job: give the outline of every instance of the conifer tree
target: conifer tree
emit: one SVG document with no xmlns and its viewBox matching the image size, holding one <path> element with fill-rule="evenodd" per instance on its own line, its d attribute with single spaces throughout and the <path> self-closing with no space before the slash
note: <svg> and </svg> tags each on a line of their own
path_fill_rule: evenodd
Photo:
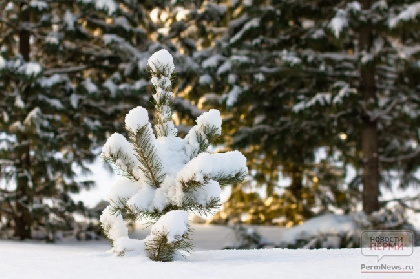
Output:
<svg viewBox="0 0 420 279">
<path fill-rule="evenodd" d="M 184 139 L 177 137 L 177 131 L 172 120 L 171 102 L 173 95 L 171 91 L 171 76 L 174 70 L 173 58 L 167 50 L 160 50 L 152 55 L 147 62 L 152 76 L 151 80 L 155 90 L 153 96 L 155 103 L 154 130 L 149 122 L 148 110 L 140 106 L 132 110 L 126 115 L 125 124 L 128 140 L 123 135 L 115 133 L 108 139 L 102 150 L 102 156 L 123 176 L 113 187 L 109 196 L 110 205 L 103 212 L 101 220 L 105 233 L 112 242 L 114 252 L 120 255 L 133 251 L 146 255 L 154 261 L 172 261 L 177 251 L 192 249 L 189 237 L 188 212 L 207 214 L 219 206 L 220 185 L 224 185 L 241 182 L 247 174 L 246 159 L 239 151 L 225 153 L 211 154 L 206 152 L 209 146 L 221 133 L 222 122 L 219 111 L 213 110 L 204 113 L 197 118 L 197 123 L 188 133 Z M 143 219 L 149 219 L 155 222 L 151 229 L 151 234 L 143 240 L 129 239 L 125 221 Z"/>
<path fill-rule="evenodd" d="M 289 174 L 292 180 L 291 187 L 305 184 L 292 182 L 305 181 L 310 193 L 320 193 L 318 201 L 327 211 L 331 204 L 346 211 L 354 208 L 364 195 L 364 210 L 368 213 L 380 209 L 380 185 L 385 187 L 398 180 L 402 188 L 419 184 L 415 172 L 418 168 L 418 135 L 408 125 L 416 125 L 419 116 L 411 112 L 418 110 L 417 94 L 418 82 L 411 78 L 419 71 L 416 62 L 418 58 L 416 25 L 418 20 L 418 5 L 413 1 L 284 1 L 236 1 L 236 18 L 230 21 L 227 34 L 220 42 L 220 49 L 213 48 L 218 55 L 215 78 L 226 76 L 225 101 L 231 114 L 232 143 L 245 149 L 249 166 L 257 170 L 255 178 L 259 183 L 277 181 L 279 173 Z M 348 185 L 343 182 L 346 165 L 356 168 L 357 176 Z M 315 152 L 321 147 L 328 155 L 321 162 L 315 161 Z M 238 197 L 246 198 L 238 189 Z M 254 202 L 262 208 L 263 201 Z M 256 214 L 261 216 L 262 210 L 256 210 Z"/>
<path fill-rule="evenodd" d="M 196 60 L 203 66 L 202 80 L 218 80 L 218 86 L 213 86 L 199 103 L 211 103 L 215 100 L 223 105 L 223 112 L 227 117 L 225 123 L 230 148 L 241 148 L 248 159 L 248 165 L 253 171 L 253 186 L 265 187 L 265 198 L 256 198 L 253 194 L 251 201 L 245 202 L 249 195 L 239 188 L 235 188 L 226 205 L 226 212 L 239 211 L 251 212 L 245 222 L 270 223 L 274 218 L 285 217 L 285 223 L 298 223 L 318 212 L 328 210 L 334 207 L 348 207 L 350 196 L 345 193 L 345 188 L 340 185 L 344 176 L 343 170 L 328 156 L 322 161 L 317 160 L 315 155 L 319 148 L 329 146 L 329 139 L 332 135 L 323 123 L 324 116 L 316 111 L 311 112 L 312 119 L 307 119 L 292 109 L 302 96 L 315 92 L 327 90 L 328 86 L 325 76 L 320 75 L 315 78 L 309 73 L 305 72 L 305 68 L 313 66 L 309 52 L 301 52 L 302 49 L 316 46 L 317 41 L 303 35 L 306 27 L 305 16 L 314 12 L 315 8 L 301 7 L 294 2 L 304 3 L 304 1 L 236 1 L 228 3 L 225 15 L 230 19 L 226 25 L 224 34 L 216 40 L 210 48 L 203 50 L 195 55 Z M 279 181 L 284 178 L 291 180 L 289 185 L 280 186 Z"/>
<path fill-rule="evenodd" d="M 418 157 L 417 146 L 419 138 L 410 126 L 418 123 L 418 116 L 410 112 L 418 110 L 418 81 L 412 78 L 419 70 L 415 62 L 418 58 L 419 53 L 417 49 L 418 34 L 414 26 L 418 23 L 418 4 L 413 1 L 343 1 L 323 10 L 324 17 L 308 17 L 314 22 L 307 34 L 322 34 L 321 39 L 325 46 L 314 49 L 313 56 L 318 66 L 311 69 L 314 75 L 325 74 L 329 82 L 329 89 L 324 92 L 306 96 L 295 106 L 307 111 L 313 111 L 313 104 L 318 104 L 326 117 L 329 126 L 335 135 L 333 137 L 344 162 L 352 164 L 357 170 L 357 175 L 352 186 L 363 193 L 363 209 L 368 214 L 381 209 L 380 196 L 381 189 L 397 181 L 402 188 L 418 184 L 418 179 L 414 174 L 418 167 Z M 324 1 L 314 1 L 318 6 Z"/>
<path fill-rule="evenodd" d="M 12 228 L 13 234 L 7 236 L 22 239 L 39 238 L 53 241 L 59 235 L 59 231 L 73 228 L 74 222 L 71 214 L 75 211 L 84 212 L 83 204 L 72 201 L 70 193 L 76 193 L 81 189 L 91 187 L 92 181 L 76 181 L 75 165 L 84 172 L 88 171 L 85 163 L 94 159 L 90 151 L 91 143 L 97 138 L 90 134 L 98 124 L 76 110 L 81 98 L 76 91 L 71 74 L 80 72 L 90 66 L 66 59 L 71 52 L 62 50 L 59 45 L 65 45 L 65 35 L 70 26 L 65 24 L 74 23 L 66 10 L 57 3 L 38 1 L 1 1 L 0 6 L 0 30 L 1 34 L 0 47 L 0 109 L 2 113 L 0 120 L 0 155 L 1 165 L 0 212 L 7 225 L 0 228 L 7 231 Z M 86 56 L 79 56 L 82 61 Z M 84 120 L 84 125 L 79 122 Z"/>
</svg>

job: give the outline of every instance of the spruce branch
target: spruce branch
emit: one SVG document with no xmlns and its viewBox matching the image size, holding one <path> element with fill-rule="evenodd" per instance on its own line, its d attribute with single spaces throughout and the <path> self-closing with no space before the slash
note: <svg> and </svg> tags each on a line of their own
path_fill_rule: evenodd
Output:
<svg viewBox="0 0 420 279">
<path fill-rule="evenodd" d="M 219 172 L 216 174 L 206 174 L 202 175 L 201 179 L 197 178 L 197 174 L 195 174 L 187 180 L 180 180 L 179 183 L 181 183 L 184 192 L 190 192 L 202 187 L 206 184 L 211 180 L 217 181 L 222 186 L 228 185 L 241 182 L 244 180 L 247 174 L 244 170 L 239 170 L 232 173 Z"/>
<path fill-rule="evenodd" d="M 155 208 L 152 210 L 145 210 L 140 208 L 136 206 L 128 206 L 127 204 L 128 198 L 120 198 L 117 202 L 111 201 L 111 211 L 113 215 L 120 214 L 123 216 L 124 220 L 137 221 L 150 221 L 153 225 L 161 217 L 167 213 L 174 210 L 182 210 L 202 215 L 212 214 L 213 211 L 220 207 L 220 198 L 214 198 L 210 199 L 207 203 L 203 205 L 198 203 L 192 196 L 186 195 L 184 198 L 181 206 L 174 204 L 170 204 L 166 206 L 161 210 Z"/>
<path fill-rule="evenodd" d="M 184 198 L 183 203 L 182 210 L 183 210 L 196 214 L 200 215 L 204 215 L 206 216 L 214 213 L 214 211 L 218 209 L 221 205 L 220 200 L 219 198 L 213 198 L 209 200 L 206 204 L 202 205 L 197 203 L 197 201 L 193 198 L 188 196 Z"/>
<path fill-rule="evenodd" d="M 116 152 L 114 153 L 110 148 L 108 153 L 111 156 L 107 156 L 102 153 L 101 156 L 104 160 L 110 164 L 116 173 L 117 174 L 126 177 L 132 181 L 137 181 L 140 179 L 134 175 L 134 169 L 136 164 L 130 159 L 130 156 L 120 149 Z"/>
<path fill-rule="evenodd" d="M 180 180 L 179 182 L 182 186 L 183 192 L 190 192 L 202 187 L 207 183 L 210 181 L 211 177 L 208 175 L 203 175 L 201 180 L 197 176 L 197 174 L 194 174 L 193 177 L 192 177 L 187 180 Z"/>
<path fill-rule="evenodd" d="M 173 64 L 163 65 L 157 65 L 154 63 L 150 63 L 148 69 L 148 70 L 152 77 L 152 81 L 154 88 L 153 96 L 155 101 L 155 123 L 154 127 L 157 137 L 177 136 L 177 131 L 173 124 L 171 120 L 172 116 L 172 103 L 173 93 L 171 92 L 172 86 L 171 75 L 173 71 Z"/>
<path fill-rule="evenodd" d="M 190 131 L 187 136 L 188 140 L 194 142 L 198 143 L 194 150 L 190 153 L 190 160 L 194 158 L 203 152 L 206 152 L 210 144 L 217 142 L 220 138 L 220 129 L 213 125 L 203 125 L 201 126 L 195 125 Z M 195 139 L 191 139 L 192 136 Z M 187 152 L 186 150 L 185 148 L 185 152 Z"/>
<path fill-rule="evenodd" d="M 168 233 L 158 232 L 151 232 L 150 239 L 145 242 L 145 250 L 151 260 L 155 261 L 168 262 L 173 261 L 174 256 L 176 251 L 185 251 L 189 253 L 193 249 L 192 241 L 190 237 L 191 230 L 189 228 L 188 231 L 182 235 L 175 236 L 175 241 L 169 242 L 168 239 Z"/>
<path fill-rule="evenodd" d="M 126 129 L 129 135 L 129 138 L 132 143 L 136 158 L 138 159 L 141 164 L 139 168 L 140 168 L 151 186 L 159 188 L 165 176 L 166 175 L 162 172 L 163 168 L 162 164 L 157 153 L 156 147 L 154 145 L 152 139 L 153 136 L 148 124 L 139 129 L 135 132 L 131 131 L 127 126 Z"/>
<path fill-rule="evenodd" d="M 197 132 L 196 130 L 196 135 L 199 146 L 198 151 L 196 155 L 198 155 L 198 154 L 206 151 L 210 144 L 215 142 L 216 140 L 220 138 L 220 132 L 218 127 L 211 125 L 204 125 L 206 126 L 201 126 Z"/>
<path fill-rule="evenodd" d="M 246 172 L 242 170 L 232 173 L 226 173 L 220 172 L 215 175 L 214 175 L 210 178 L 212 179 L 219 182 L 219 184 L 223 186 L 241 182 L 244 180 L 247 175 L 247 172 Z"/>
</svg>

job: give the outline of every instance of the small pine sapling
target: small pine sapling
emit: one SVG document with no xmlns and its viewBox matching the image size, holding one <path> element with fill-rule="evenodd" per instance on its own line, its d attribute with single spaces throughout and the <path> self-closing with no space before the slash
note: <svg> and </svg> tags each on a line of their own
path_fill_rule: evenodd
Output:
<svg viewBox="0 0 420 279">
<path fill-rule="evenodd" d="M 172 121 L 171 102 L 173 93 L 171 91 L 171 75 L 175 68 L 172 57 L 167 50 L 160 50 L 152 55 L 147 62 L 152 76 L 151 81 L 154 87 L 155 112 L 154 127 L 150 124 L 147 110 L 140 106 L 131 110 L 125 117 L 125 126 L 128 136 L 128 141 L 123 135 L 115 133 L 109 137 L 102 150 L 102 156 L 122 176 L 112 188 L 108 197 L 110 204 L 101 214 L 101 224 L 113 247 L 113 251 L 120 256 L 128 252 L 146 255 L 154 261 L 172 261 L 178 251 L 190 251 L 192 248 L 187 211 L 203 214 L 209 214 L 220 205 L 220 185 L 224 185 L 241 182 L 247 174 L 246 159 L 239 151 L 211 154 L 206 152 L 209 145 L 216 137 L 220 136 L 222 120 L 219 111 L 213 109 L 200 115 L 196 120 L 197 124 L 192 128 L 184 139 L 177 137 L 177 130 Z M 150 235 L 143 240 L 129 239 L 125 221 L 147 219 L 154 222 Z"/>
</svg>

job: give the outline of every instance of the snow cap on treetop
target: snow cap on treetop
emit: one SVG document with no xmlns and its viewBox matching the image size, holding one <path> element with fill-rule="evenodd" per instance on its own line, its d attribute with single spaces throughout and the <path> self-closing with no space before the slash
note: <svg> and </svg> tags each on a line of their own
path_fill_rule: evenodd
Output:
<svg viewBox="0 0 420 279">
<path fill-rule="evenodd" d="M 171 75 L 175 68 L 175 66 L 173 63 L 173 58 L 171 54 L 165 49 L 155 52 L 148 60 L 148 65 L 151 69 L 153 72 L 157 72 L 161 73 L 165 76 L 167 76 Z"/>
<path fill-rule="evenodd" d="M 125 120 L 126 127 L 130 129 L 131 131 L 135 132 L 142 127 L 148 124 L 149 120 L 148 113 L 146 109 L 140 106 L 130 110 L 128 114 L 126 115 Z"/>
</svg>

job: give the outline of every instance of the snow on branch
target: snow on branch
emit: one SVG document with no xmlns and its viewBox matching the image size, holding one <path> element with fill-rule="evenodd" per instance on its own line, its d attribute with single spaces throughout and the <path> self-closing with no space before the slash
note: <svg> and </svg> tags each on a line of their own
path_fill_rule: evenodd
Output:
<svg viewBox="0 0 420 279">
<path fill-rule="evenodd" d="M 177 174 L 177 183 L 181 183 L 184 191 L 190 191 L 195 190 L 196 187 L 200 187 L 212 180 L 216 180 L 222 185 L 233 184 L 244 180 L 247 173 L 246 162 L 246 158 L 238 151 L 233 151 L 231 152 L 214 154 L 202 153 L 185 165 L 183 169 Z"/>
<path fill-rule="evenodd" d="M 391 28 L 396 28 L 399 23 L 403 21 L 409 21 L 415 19 L 420 13 L 420 2 L 416 2 L 408 6 L 396 16 L 393 16 L 389 18 L 388 22 L 388 26 Z"/>
<path fill-rule="evenodd" d="M 120 174 L 125 176 L 134 181 L 139 180 L 138 170 L 139 166 L 137 159 L 134 154 L 133 155 L 134 151 L 130 144 L 122 134 L 115 133 L 110 136 L 104 146 L 103 146 L 101 155 L 107 162 L 111 163 L 115 170 Z"/>
<path fill-rule="evenodd" d="M 164 176 L 162 172 L 162 164 L 160 161 L 154 142 L 155 138 L 150 123 L 149 123 L 133 132 L 132 130 L 128 130 L 130 140 L 133 144 L 133 148 L 136 154 L 135 156 L 140 163 L 139 167 L 148 181 L 149 185 L 159 188 L 163 180 Z"/>
<path fill-rule="evenodd" d="M 189 157 L 192 158 L 196 157 L 199 153 L 204 152 L 208 147 L 217 137 L 221 135 L 221 129 L 222 121 L 219 110 L 212 109 L 208 112 L 206 112 L 199 116 L 196 121 L 197 123 L 189 132 L 185 138 L 188 142 L 187 151 L 190 154 Z"/>
</svg>

